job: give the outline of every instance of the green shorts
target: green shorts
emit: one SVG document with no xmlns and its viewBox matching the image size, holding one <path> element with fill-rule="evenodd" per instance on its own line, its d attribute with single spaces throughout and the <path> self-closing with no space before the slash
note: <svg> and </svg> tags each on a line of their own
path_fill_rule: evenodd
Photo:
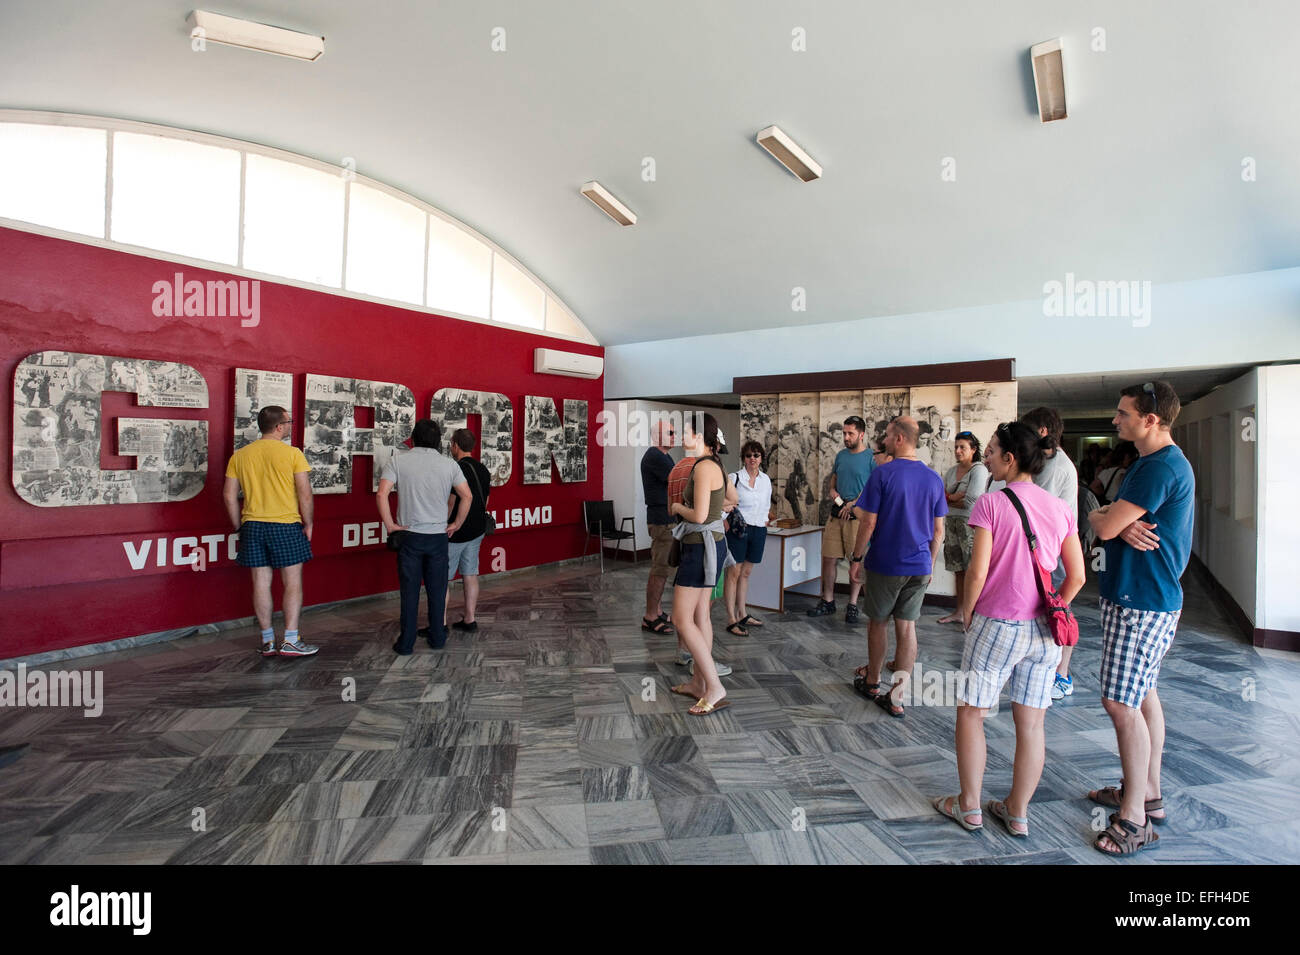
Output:
<svg viewBox="0 0 1300 955">
<path fill-rule="evenodd" d="M 864 590 L 863 609 L 871 621 L 887 620 L 891 616 L 897 620 L 912 621 L 919 619 L 924 597 L 932 575 L 898 576 L 878 574 L 867 570 Z"/>
</svg>

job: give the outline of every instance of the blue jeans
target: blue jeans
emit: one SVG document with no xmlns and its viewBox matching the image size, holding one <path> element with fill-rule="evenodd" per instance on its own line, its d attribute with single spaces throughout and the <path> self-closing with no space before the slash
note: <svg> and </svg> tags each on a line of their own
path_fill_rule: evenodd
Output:
<svg viewBox="0 0 1300 955">
<path fill-rule="evenodd" d="M 443 620 L 446 594 L 448 558 L 448 539 L 446 534 L 424 534 L 409 532 L 398 554 L 398 567 L 400 586 L 400 630 L 399 645 L 403 651 L 413 650 L 417 635 L 418 624 L 417 617 L 421 586 L 425 587 L 428 596 L 429 636 L 432 643 L 439 646 L 445 642 L 447 635 Z"/>
</svg>

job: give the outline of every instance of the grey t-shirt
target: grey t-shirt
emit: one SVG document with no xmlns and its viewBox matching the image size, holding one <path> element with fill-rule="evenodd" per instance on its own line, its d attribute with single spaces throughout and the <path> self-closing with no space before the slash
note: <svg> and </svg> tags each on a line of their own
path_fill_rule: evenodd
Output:
<svg viewBox="0 0 1300 955">
<path fill-rule="evenodd" d="M 1033 480 L 1035 484 L 1062 500 L 1072 512 L 1077 509 L 1078 480 L 1077 471 L 1074 464 L 1063 449 L 1058 448 L 1053 456 L 1047 459 L 1044 469 Z"/>
<path fill-rule="evenodd" d="M 398 523 L 416 533 L 429 534 L 446 534 L 448 519 L 448 501 L 454 486 L 467 483 L 464 473 L 456 462 L 432 448 L 418 447 L 397 451 L 383 470 L 381 478 L 393 482 L 399 493 Z"/>
</svg>

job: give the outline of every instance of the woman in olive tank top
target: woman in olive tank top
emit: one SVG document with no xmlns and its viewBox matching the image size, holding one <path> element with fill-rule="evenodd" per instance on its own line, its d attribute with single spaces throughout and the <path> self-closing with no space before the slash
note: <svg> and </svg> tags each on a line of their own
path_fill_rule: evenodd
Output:
<svg viewBox="0 0 1300 955">
<path fill-rule="evenodd" d="M 710 597 L 714 582 L 706 580 L 705 547 L 714 548 L 717 575 L 721 576 L 727 552 L 724 531 L 686 533 L 681 539 L 681 558 L 674 584 L 672 617 L 681 641 L 692 656 L 695 663 L 691 682 L 672 687 L 672 692 L 698 700 L 688 711 L 692 715 L 707 715 L 729 705 L 725 689 L 718 678 L 712 655 L 713 635 L 710 613 Z M 693 524 L 709 524 L 721 519 L 724 505 L 730 503 L 727 478 L 717 457 L 719 445 L 717 422 L 711 414 L 684 416 L 683 447 L 699 456 L 683 491 L 683 501 L 670 503 L 670 515 Z"/>
</svg>

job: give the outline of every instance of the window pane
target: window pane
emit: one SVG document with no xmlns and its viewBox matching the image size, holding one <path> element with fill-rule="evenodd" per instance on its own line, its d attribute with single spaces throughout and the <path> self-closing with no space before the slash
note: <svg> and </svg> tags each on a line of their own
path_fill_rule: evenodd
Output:
<svg viewBox="0 0 1300 955">
<path fill-rule="evenodd" d="M 430 216 L 427 307 L 483 318 L 489 318 L 492 249 L 475 237 L 436 216 Z"/>
<path fill-rule="evenodd" d="M 238 252 L 240 153 L 236 150 L 150 135 L 119 132 L 114 134 L 111 240 L 226 264 L 236 264 Z"/>
<path fill-rule="evenodd" d="M 492 317 L 495 321 L 539 329 L 544 328 L 544 294 L 542 289 L 512 263 L 502 256 L 494 253 Z"/>
<path fill-rule="evenodd" d="M 72 232 L 103 238 L 107 134 L 105 130 L 5 123 L 0 125 L 0 216 Z"/>
<path fill-rule="evenodd" d="M 250 153 L 247 157 L 245 179 L 244 268 L 332 287 L 340 286 L 342 265 L 344 182 L 341 176 Z"/>
<path fill-rule="evenodd" d="M 584 327 L 572 317 L 557 300 L 547 295 L 546 306 L 546 331 L 586 340 L 590 338 Z"/>
<path fill-rule="evenodd" d="M 348 218 L 348 236 L 346 288 L 369 295 L 417 304 L 423 304 L 425 222 L 428 216 L 423 210 L 371 187 L 352 182 Z"/>
</svg>

